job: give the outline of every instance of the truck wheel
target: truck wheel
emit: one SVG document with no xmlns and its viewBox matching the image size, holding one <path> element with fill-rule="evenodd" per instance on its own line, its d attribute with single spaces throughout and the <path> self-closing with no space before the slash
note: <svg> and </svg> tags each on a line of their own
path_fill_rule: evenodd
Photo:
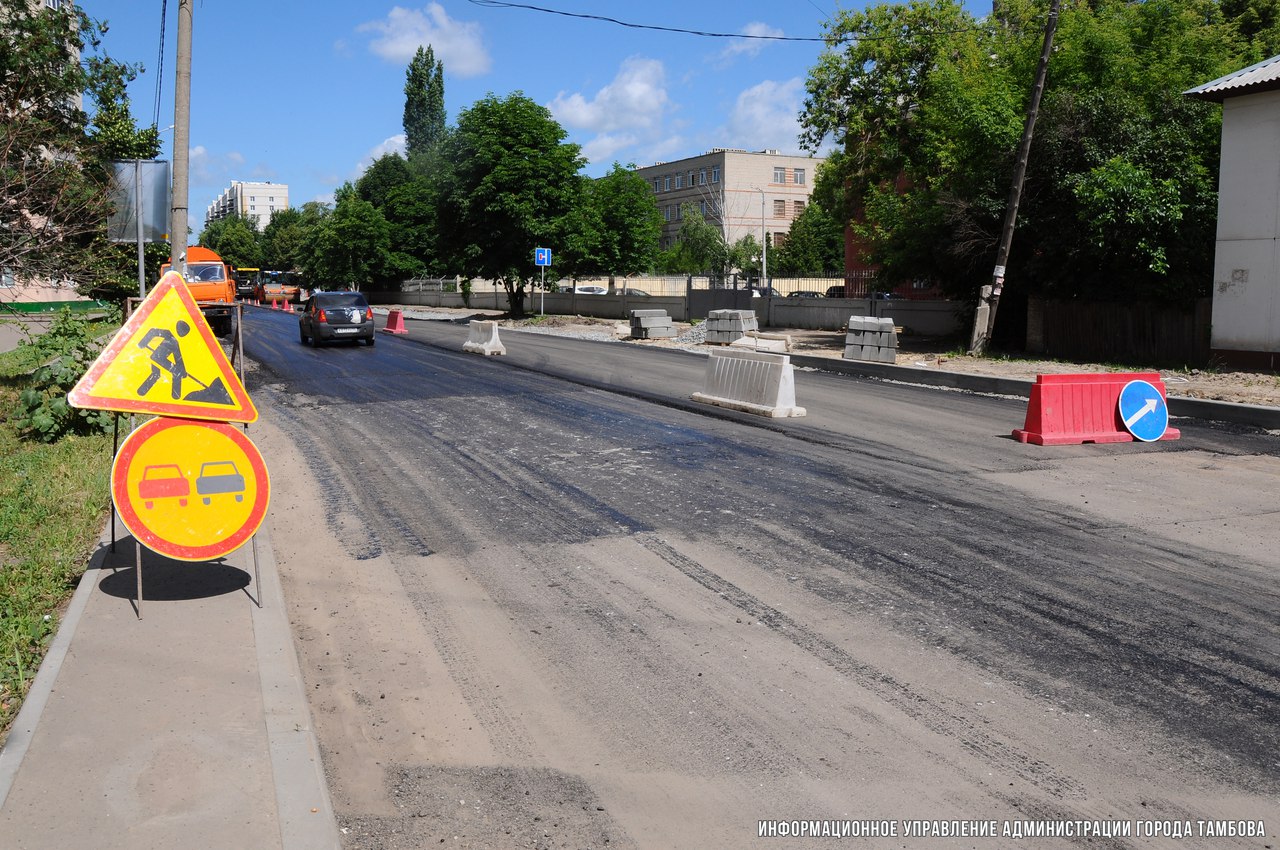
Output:
<svg viewBox="0 0 1280 850">
<path fill-rule="evenodd" d="M 371 336 L 365 340 L 366 346 L 373 347 L 375 344 L 375 337 Z"/>
</svg>

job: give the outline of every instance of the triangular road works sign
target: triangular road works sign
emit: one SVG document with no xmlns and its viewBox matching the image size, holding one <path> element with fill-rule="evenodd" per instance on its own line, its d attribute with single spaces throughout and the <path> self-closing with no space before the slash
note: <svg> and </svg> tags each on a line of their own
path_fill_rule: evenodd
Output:
<svg viewBox="0 0 1280 850">
<path fill-rule="evenodd" d="M 170 271 L 159 281 L 66 398 L 73 407 L 197 419 L 249 423 L 257 420 L 257 411 L 180 275 Z"/>
</svg>

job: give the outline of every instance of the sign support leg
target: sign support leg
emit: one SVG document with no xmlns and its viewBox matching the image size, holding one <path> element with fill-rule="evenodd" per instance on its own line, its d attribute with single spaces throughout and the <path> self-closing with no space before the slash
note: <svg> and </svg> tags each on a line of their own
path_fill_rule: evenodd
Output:
<svg viewBox="0 0 1280 850">
<path fill-rule="evenodd" d="M 137 619 L 142 620 L 142 601 L 143 597 L 142 580 L 142 549 L 141 544 L 135 539 L 135 557 L 136 591 Z"/>
<path fill-rule="evenodd" d="M 254 570 L 255 602 L 258 608 L 263 608 L 262 597 L 262 587 L 260 581 L 260 570 L 258 552 L 257 534 L 255 533 L 251 538 L 251 547 Z"/>
</svg>

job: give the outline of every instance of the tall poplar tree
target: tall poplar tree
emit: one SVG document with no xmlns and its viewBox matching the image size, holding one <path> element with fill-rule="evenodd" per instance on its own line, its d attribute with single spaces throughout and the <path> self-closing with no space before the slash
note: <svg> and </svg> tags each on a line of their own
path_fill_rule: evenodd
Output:
<svg viewBox="0 0 1280 850">
<path fill-rule="evenodd" d="M 441 137 L 445 130 L 446 115 L 444 99 L 443 63 L 435 58 L 432 46 L 419 47 L 406 72 L 405 103 L 403 120 L 408 158 L 412 159 L 427 152 Z"/>
</svg>

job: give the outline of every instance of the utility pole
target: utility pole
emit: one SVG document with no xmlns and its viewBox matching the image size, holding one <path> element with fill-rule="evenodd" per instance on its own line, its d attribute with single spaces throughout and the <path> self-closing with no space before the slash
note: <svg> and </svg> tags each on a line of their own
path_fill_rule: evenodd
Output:
<svg viewBox="0 0 1280 850">
<path fill-rule="evenodd" d="M 983 355 L 992 336 L 1000 297 L 1006 275 L 1006 266 L 1010 250 L 1040 101 L 1043 93 L 1059 12 L 1060 0 L 1050 0 L 1049 16 L 1046 24 L 1042 51 L 1028 107 L 1022 138 L 1017 152 L 1014 175 L 1008 198 L 1005 216 L 991 283 L 981 288 L 969 350 L 970 355 Z"/>
<path fill-rule="evenodd" d="M 170 269 L 185 274 L 185 257 L 187 245 L 190 124 L 191 55 L 192 49 L 193 0 L 180 0 L 178 12 L 178 39 L 177 43 L 172 188 L 172 203 L 170 219 L 170 234 L 171 248 Z"/>
</svg>

